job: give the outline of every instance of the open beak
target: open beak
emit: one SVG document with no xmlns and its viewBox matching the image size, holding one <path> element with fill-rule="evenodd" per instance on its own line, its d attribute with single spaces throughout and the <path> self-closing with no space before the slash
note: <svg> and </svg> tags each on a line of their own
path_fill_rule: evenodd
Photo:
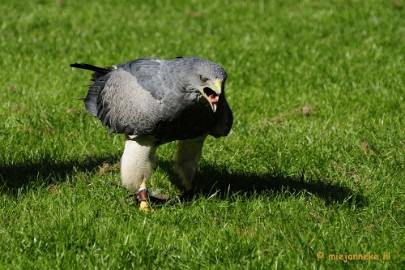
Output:
<svg viewBox="0 0 405 270">
<path fill-rule="evenodd" d="M 204 87 L 202 92 L 204 96 L 209 102 L 211 106 L 214 113 L 216 112 L 218 101 L 219 103 L 219 95 L 221 94 L 222 88 L 222 82 L 218 79 L 216 79 L 213 83 Z"/>
</svg>

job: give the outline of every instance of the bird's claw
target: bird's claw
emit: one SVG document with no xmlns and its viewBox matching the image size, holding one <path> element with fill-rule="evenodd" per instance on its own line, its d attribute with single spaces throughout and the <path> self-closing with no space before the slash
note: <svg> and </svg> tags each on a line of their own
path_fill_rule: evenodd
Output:
<svg viewBox="0 0 405 270">
<path fill-rule="evenodd" d="M 146 212 L 150 211 L 151 209 L 148 202 L 149 200 L 149 193 L 147 188 L 145 187 L 146 188 L 141 188 L 138 192 L 136 197 L 140 203 L 140 210 Z"/>
</svg>

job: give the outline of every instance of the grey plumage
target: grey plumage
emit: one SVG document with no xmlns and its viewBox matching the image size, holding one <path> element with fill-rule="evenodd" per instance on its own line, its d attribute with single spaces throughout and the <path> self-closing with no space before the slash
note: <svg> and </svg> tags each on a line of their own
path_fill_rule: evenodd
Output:
<svg viewBox="0 0 405 270">
<path fill-rule="evenodd" d="M 190 58 L 178 58 L 171 60 L 164 60 L 148 58 L 130 61 L 114 67 L 100 68 L 85 64 L 72 64 L 71 66 L 96 71 L 93 75 L 94 84 L 90 86 L 85 102 L 87 110 L 93 115 L 98 117 L 102 123 L 110 128 L 110 132 L 122 133 L 138 137 L 147 136 L 153 137 L 157 143 L 193 138 L 200 136 L 207 133 L 217 137 L 227 135 L 232 125 L 232 113 L 225 98 L 223 88 L 219 96 L 217 109 L 214 113 L 208 100 L 204 98 L 197 88 L 201 82 L 199 77 L 218 79 L 222 82 L 222 89 L 228 74 L 218 65 L 203 59 L 192 57 Z"/>
<path fill-rule="evenodd" d="M 192 180 L 200 158 L 204 141 L 207 135 L 218 137 L 228 135 L 232 126 L 233 120 L 232 112 L 226 100 L 224 87 L 227 76 L 225 71 L 221 66 L 206 60 L 194 57 L 166 60 L 147 58 L 134 60 L 115 66 L 102 68 L 86 64 L 72 64 L 73 67 L 95 71 L 92 76 L 94 83 L 90 85 L 87 96 L 84 100 L 86 109 L 100 120 L 102 124 L 109 127 L 111 133 L 122 133 L 127 135 L 124 152 L 121 161 L 121 174 L 123 186 L 132 191 L 145 192 L 147 182 L 153 169 L 153 158 L 157 145 L 176 140 L 180 140 L 176 156 L 176 165 L 183 180 L 184 187 L 189 192 L 192 188 Z M 148 210 L 148 206 L 144 200 L 140 207 Z"/>
</svg>

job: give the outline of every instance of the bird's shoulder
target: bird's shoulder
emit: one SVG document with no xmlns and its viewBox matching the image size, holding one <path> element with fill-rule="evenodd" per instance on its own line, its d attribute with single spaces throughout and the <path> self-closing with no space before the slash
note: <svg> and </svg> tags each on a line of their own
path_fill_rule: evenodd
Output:
<svg viewBox="0 0 405 270">
<path fill-rule="evenodd" d="M 166 60 L 159 59 L 155 58 L 142 58 L 140 59 L 132 60 L 117 66 L 117 68 L 128 72 L 135 77 L 137 82 L 143 89 L 147 91 L 156 99 L 162 99 L 169 90 L 166 80 L 167 80 L 165 73 L 165 64 Z"/>
</svg>

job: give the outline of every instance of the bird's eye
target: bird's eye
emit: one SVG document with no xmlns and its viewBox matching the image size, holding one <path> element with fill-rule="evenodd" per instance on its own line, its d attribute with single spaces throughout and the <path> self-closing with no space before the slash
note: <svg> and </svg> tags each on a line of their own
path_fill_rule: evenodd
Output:
<svg viewBox="0 0 405 270">
<path fill-rule="evenodd" d="M 200 77 L 200 81 L 204 83 L 208 81 L 208 78 L 207 78 L 202 75 L 198 76 Z"/>
</svg>

